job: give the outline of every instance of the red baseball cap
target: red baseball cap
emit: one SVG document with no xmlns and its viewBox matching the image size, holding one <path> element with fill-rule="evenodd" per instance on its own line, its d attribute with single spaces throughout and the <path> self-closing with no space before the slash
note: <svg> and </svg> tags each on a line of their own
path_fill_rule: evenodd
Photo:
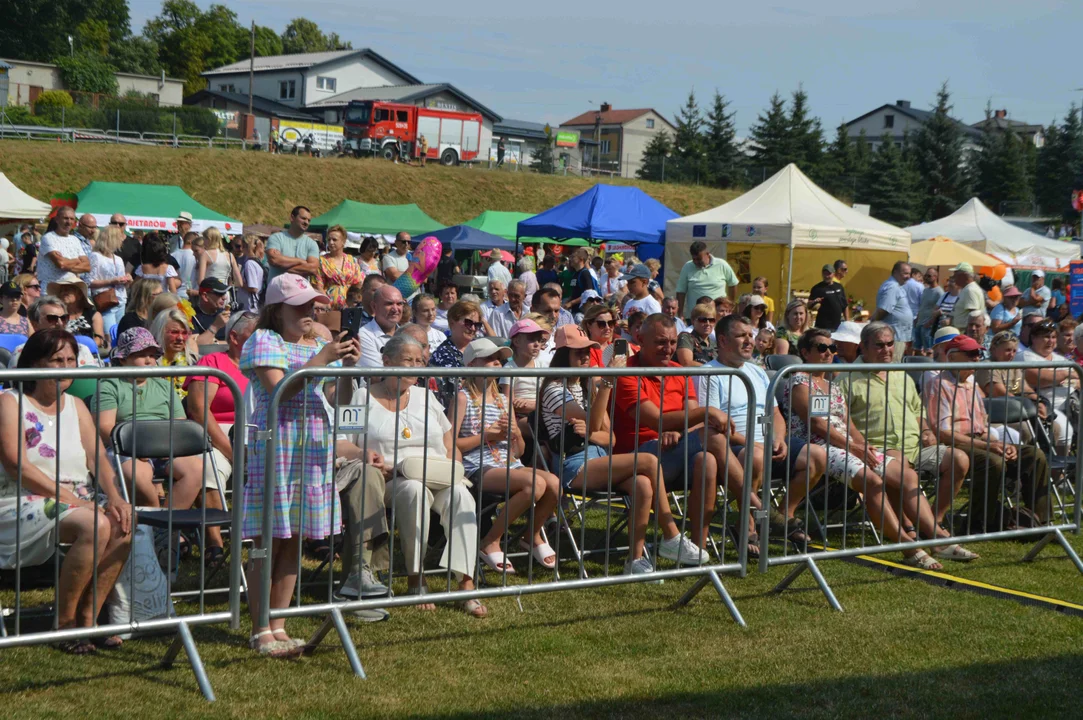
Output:
<svg viewBox="0 0 1083 720">
<path fill-rule="evenodd" d="M 946 352 L 959 351 L 971 353 L 976 352 L 980 352 L 982 349 L 978 342 L 969 336 L 963 335 L 958 335 L 946 343 Z"/>
</svg>

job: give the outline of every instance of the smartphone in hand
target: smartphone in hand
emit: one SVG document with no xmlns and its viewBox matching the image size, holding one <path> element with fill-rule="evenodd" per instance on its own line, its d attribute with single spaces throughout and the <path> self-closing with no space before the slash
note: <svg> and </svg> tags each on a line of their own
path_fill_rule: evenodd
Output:
<svg viewBox="0 0 1083 720">
<path fill-rule="evenodd" d="M 357 337 L 362 323 L 364 310 L 359 307 L 347 308 L 341 311 L 341 322 L 340 329 L 346 331 L 346 335 L 344 339 L 348 340 Z"/>
<path fill-rule="evenodd" d="M 614 355 L 622 355 L 627 356 L 629 349 L 627 340 L 623 338 L 617 338 L 612 344 Z"/>
</svg>

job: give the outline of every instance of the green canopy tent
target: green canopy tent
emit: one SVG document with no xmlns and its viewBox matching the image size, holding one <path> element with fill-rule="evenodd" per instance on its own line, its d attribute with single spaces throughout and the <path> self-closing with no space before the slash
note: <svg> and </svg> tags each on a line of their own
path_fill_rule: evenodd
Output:
<svg viewBox="0 0 1083 720">
<path fill-rule="evenodd" d="M 94 181 L 90 183 L 78 193 L 78 213 L 89 213 L 94 215 L 100 227 L 107 225 L 112 214 L 120 213 L 126 216 L 129 230 L 176 232 L 176 220 L 180 212 L 188 212 L 193 216 L 192 229 L 198 232 L 212 226 L 229 235 L 239 235 L 243 233 L 243 223 L 206 207 L 191 197 L 181 187 L 169 185 L 151 185 Z"/>
<path fill-rule="evenodd" d="M 462 224 L 514 241 L 517 239 L 517 227 L 519 222 L 534 217 L 534 213 L 527 213 L 508 211 L 485 211 L 476 217 Z M 587 246 L 591 243 L 584 239 L 556 239 L 544 237 L 535 238 L 522 236 L 521 241 L 530 244 L 557 244 L 569 246 Z"/>
<path fill-rule="evenodd" d="M 312 219 L 309 229 L 315 231 L 326 231 L 330 226 L 341 225 L 349 232 L 367 235 L 392 237 L 401 230 L 416 236 L 442 229 L 444 226 L 423 212 L 416 204 L 392 205 L 379 205 L 362 203 L 350 200 L 343 200 L 340 204 L 321 215 Z"/>
</svg>

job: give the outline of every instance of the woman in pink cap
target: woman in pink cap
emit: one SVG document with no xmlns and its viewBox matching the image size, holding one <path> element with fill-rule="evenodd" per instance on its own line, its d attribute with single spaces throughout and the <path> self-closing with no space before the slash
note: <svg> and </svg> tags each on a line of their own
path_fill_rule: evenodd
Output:
<svg viewBox="0 0 1083 720">
<path fill-rule="evenodd" d="M 277 438 L 272 497 L 264 497 L 266 440 L 249 437 L 249 481 L 245 483 L 243 537 L 254 539 L 257 548 L 272 542 L 271 608 L 287 607 L 296 583 L 301 538 L 323 539 L 338 531 L 342 515 L 332 476 L 333 440 L 328 406 L 321 396 L 322 382 L 307 381 L 290 384 L 283 392 L 275 432 Z M 255 407 L 251 422 L 255 427 L 268 430 L 268 410 L 277 386 L 290 373 L 302 367 L 324 367 L 356 364 L 360 354 L 358 339 L 341 336 L 328 344 L 315 336 L 314 306 L 317 302 L 327 304 L 330 298 L 316 291 L 303 276 L 284 272 L 269 283 L 258 326 L 242 349 L 239 368 L 248 377 Z M 249 645 L 263 656 L 286 657 L 298 654 L 305 641 L 290 639 L 284 628 L 284 619 L 272 619 L 269 627 L 259 627 L 260 561 L 254 560 L 249 563 L 248 581 L 253 630 Z M 272 502 L 272 539 L 263 538 L 263 503 Z M 347 379 L 339 381 L 337 392 L 346 398 L 352 394 L 351 382 Z"/>
</svg>

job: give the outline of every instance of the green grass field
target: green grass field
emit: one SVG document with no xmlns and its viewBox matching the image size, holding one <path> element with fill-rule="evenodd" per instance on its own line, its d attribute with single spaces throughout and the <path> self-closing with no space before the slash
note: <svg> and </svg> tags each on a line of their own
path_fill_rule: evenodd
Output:
<svg viewBox="0 0 1083 720">
<path fill-rule="evenodd" d="M 376 204 L 416 203 L 430 216 L 447 225 L 465 221 L 485 210 L 540 212 L 586 190 L 599 180 L 477 168 L 396 165 L 386 161 L 288 156 L 232 150 L 177 150 L 166 148 L 37 142 L 7 140 L 0 143 L 0 171 L 24 191 L 43 200 L 60 191 L 78 192 L 91 180 L 179 185 L 200 203 L 248 223 L 285 223 L 294 204 L 307 204 L 318 215 L 346 198 Z M 739 194 L 733 191 L 616 179 L 611 183 L 636 185 L 683 216 L 719 205 Z"/>
<path fill-rule="evenodd" d="M 112 717 L 429 717 L 433 718 L 726 717 L 885 717 L 914 718 L 1079 717 L 1078 684 L 1083 672 L 1083 617 L 939 586 L 840 560 L 821 566 L 846 612 L 832 612 L 807 573 L 783 596 L 769 593 L 787 569 L 723 579 L 749 626 L 738 629 L 710 587 L 682 611 L 669 608 L 692 580 L 530 596 L 489 600 L 490 618 L 477 621 L 448 606 L 429 613 L 411 607 L 395 609 L 389 622 L 372 625 L 348 620 L 369 680 L 354 678 L 333 631 L 314 655 L 292 662 L 261 659 L 246 648 L 247 619 L 236 634 L 221 626 L 194 631 L 219 702 L 206 704 L 184 659 L 170 671 L 156 667 L 168 644 L 166 639 L 133 640 L 118 651 L 79 658 L 44 647 L 0 651 L 0 693 L 11 717 L 75 716 Z M 1051 546 L 1032 564 L 1018 562 L 1029 546 L 1017 542 L 973 545 L 984 557 L 970 566 L 953 564 L 944 570 L 952 575 L 1083 604 L 1083 580 L 1059 549 Z M 290 620 L 293 635 L 314 632 L 318 620 Z"/>
</svg>

